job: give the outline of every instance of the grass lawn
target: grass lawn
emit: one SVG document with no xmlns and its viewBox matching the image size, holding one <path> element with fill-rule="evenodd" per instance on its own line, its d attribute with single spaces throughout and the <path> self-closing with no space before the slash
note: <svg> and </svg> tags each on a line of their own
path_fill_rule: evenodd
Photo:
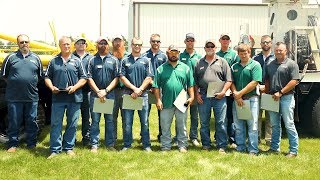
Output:
<svg viewBox="0 0 320 180">
<path fill-rule="evenodd" d="M 105 149 L 104 143 L 102 140 L 98 154 L 92 154 L 87 147 L 83 147 L 79 141 L 75 146 L 76 157 L 70 157 L 63 153 L 63 154 L 49 160 L 46 159 L 49 154 L 49 127 L 45 128 L 40 137 L 39 143 L 35 151 L 28 151 L 23 143 L 16 153 L 7 153 L 4 145 L 0 145 L 0 179 L 319 179 L 320 175 L 320 146 L 319 139 L 306 137 L 302 134 L 300 140 L 299 154 L 297 158 L 293 159 L 286 158 L 284 154 L 288 149 L 288 140 L 283 138 L 281 146 L 282 155 L 273 155 L 262 153 L 256 157 L 252 157 L 247 154 L 239 153 L 232 149 L 227 149 L 227 155 L 219 155 L 216 149 L 209 151 L 204 151 L 199 147 L 194 147 L 190 144 L 188 153 L 184 154 L 180 153 L 175 145 L 170 152 L 164 153 L 160 151 L 160 145 L 157 141 L 158 125 L 155 107 L 153 104 L 152 114 L 150 118 L 150 133 L 153 152 L 149 153 L 143 151 L 138 141 L 140 130 L 140 126 L 136 113 L 135 115 L 133 148 L 125 152 L 112 152 Z M 120 140 L 117 144 L 117 149 L 122 149 L 122 131 L 119 131 Z M 102 119 L 101 124 L 101 136 L 104 141 L 104 123 Z M 77 139 L 81 140 L 81 124 L 77 133 Z M 260 150 L 267 150 L 263 140 L 260 146 Z M 213 137 L 214 129 L 212 129 L 211 137 Z"/>
</svg>

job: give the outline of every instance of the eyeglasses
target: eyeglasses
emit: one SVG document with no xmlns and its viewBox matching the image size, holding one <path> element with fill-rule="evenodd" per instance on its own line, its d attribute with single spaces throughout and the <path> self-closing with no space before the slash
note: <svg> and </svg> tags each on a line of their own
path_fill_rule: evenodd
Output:
<svg viewBox="0 0 320 180">
<path fill-rule="evenodd" d="M 189 39 L 187 40 L 185 41 L 187 42 L 194 42 L 194 39 Z"/>
<path fill-rule="evenodd" d="M 207 48 L 215 48 L 215 45 L 210 45 L 212 46 L 204 46 Z"/>
<path fill-rule="evenodd" d="M 262 41 L 261 44 L 267 44 L 271 43 L 271 41 Z"/>
<path fill-rule="evenodd" d="M 28 41 L 20 41 L 19 44 L 28 44 L 30 42 Z"/>
<path fill-rule="evenodd" d="M 131 44 L 134 46 L 142 46 L 142 44 Z"/>
<path fill-rule="evenodd" d="M 231 39 L 227 37 L 223 37 L 223 38 L 220 39 L 222 40 L 229 40 Z"/>
<path fill-rule="evenodd" d="M 83 41 L 80 41 L 75 44 L 79 45 L 82 45 L 87 44 Z"/>
<path fill-rule="evenodd" d="M 155 43 L 161 43 L 161 41 L 157 40 L 153 40 L 150 42 Z"/>
<path fill-rule="evenodd" d="M 97 44 L 102 45 L 108 45 L 108 43 L 106 42 L 100 42 Z"/>
</svg>

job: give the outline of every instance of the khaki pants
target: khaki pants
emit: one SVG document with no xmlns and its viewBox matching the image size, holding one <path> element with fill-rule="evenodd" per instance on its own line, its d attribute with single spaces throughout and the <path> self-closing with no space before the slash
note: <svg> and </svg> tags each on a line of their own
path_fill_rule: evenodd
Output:
<svg viewBox="0 0 320 180">
<path fill-rule="evenodd" d="M 270 121 L 270 119 L 268 111 L 267 111 L 260 109 L 259 115 L 258 126 L 259 136 L 261 139 L 262 135 L 262 123 L 263 119 L 264 119 L 265 125 L 264 131 L 265 129 L 264 137 L 265 141 L 267 141 L 271 142 L 272 129 Z M 263 114 L 264 112 L 265 118 L 263 118 L 262 119 Z"/>
</svg>

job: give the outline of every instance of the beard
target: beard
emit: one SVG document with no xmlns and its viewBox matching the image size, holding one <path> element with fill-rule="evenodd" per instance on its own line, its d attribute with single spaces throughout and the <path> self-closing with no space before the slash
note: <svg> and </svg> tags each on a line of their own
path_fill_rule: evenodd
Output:
<svg viewBox="0 0 320 180">
<path fill-rule="evenodd" d="M 176 57 L 171 57 L 169 58 L 168 56 L 168 60 L 172 62 L 177 62 L 178 60 L 178 58 Z"/>
<path fill-rule="evenodd" d="M 125 52 L 125 48 L 123 44 L 122 45 L 121 44 L 119 48 L 118 48 L 113 47 L 112 50 L 113 48 L 112 54 L 113 52 L 113 56 L 117 57 L 118 59 L 122 59 L 124 56 Z"/>
<path fill-rule="evenodd" d="M 267 47 L 265 46 L 261 48 L 263 49 L 261 50 L 265 51 L 269 51 L 271 47 Z"/>
</svg>

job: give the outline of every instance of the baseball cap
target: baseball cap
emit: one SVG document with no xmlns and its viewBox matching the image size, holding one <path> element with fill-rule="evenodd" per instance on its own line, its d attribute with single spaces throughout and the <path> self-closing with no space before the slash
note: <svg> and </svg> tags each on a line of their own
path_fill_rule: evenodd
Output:
<svg viewBox="0 0 320 180">
<path fill-rule="evenodd" d="M 108 38 L 106 37 L 101 36 L 97 39 L 96 43 L 100 43 L 103 39 L 104 40 L 108 42 Z"/>
<path fill-rule="evenodd" d="M 112 42 L 116 39 L 118 39 L 123 40 L 123 36 L 120 34 L 118 34 L 114 36 L 112 40 Z"/>
<path fill-rule="evenodd" d="M 192 33 L 187 33 L 186 35 L 186 39 L 190 38 L 195 39 L 194 34 Z"/>
<path fill-rule="evenodd" d="M 168 51 L 179 51 L 177 47 L 178 46 L 176 46 L 172 44 L 172 46 L 171 44 L 168 48 Z"/>
<path fill-rule="evenodd" d="M 213 39 L 209 39 L 205 42 L 205 46 L 209 43 L 211 43 L 215 45 L 216 45 L 215 41 Z"/>
<path fill-rule="evenodd" d="M 76 43 L 81 40 L 83 40 L 86 44 L 86 39 L 82 37 L 78 36 L 80 37 L 76 37 L 74 43 Z"/>
<path fill-rule="evenodd" d="M 228 33 L 223 33 L 220 35 L 220 39 L 225 36 L 227 36 L 230 40 L 230 37 Z"/>
</svg>

